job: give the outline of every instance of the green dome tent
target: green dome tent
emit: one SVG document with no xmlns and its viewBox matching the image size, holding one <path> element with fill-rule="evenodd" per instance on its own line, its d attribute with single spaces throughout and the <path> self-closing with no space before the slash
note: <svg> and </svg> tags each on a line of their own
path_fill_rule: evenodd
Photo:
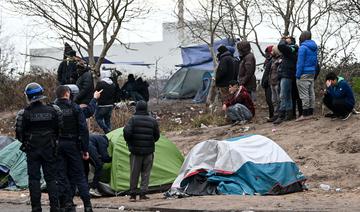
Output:
<svg viewBox="0 0 360 212">
<path fill-rule="evenodd" d="M 183 156 L 174 144 L 164 136 L 161 136 L 159 140 L 156 142 L 155 149 L 154 162 L 150 177 L 149 187 L 152 192 L 166 190 L 165 186 L 169 188 L 177 176 L 184 160 Z M 120 194 L 129 190 L 130 174 L 129 151 L 126 143 L 123 137 L 123 128 L 119 128 L 107 134 L 109 141 L 109 152 L 112 157 L 112 164 L 106 164 L 104 168 L 110 170 L 110 180 L 109 184 L 111 188 L 116 194 Z"/>
</svg>

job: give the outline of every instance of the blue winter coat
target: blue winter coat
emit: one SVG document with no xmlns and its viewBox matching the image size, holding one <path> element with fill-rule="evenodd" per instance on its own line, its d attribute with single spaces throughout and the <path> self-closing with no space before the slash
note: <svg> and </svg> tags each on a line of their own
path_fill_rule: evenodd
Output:
<svg viewBox="0 0 360 212">
<path fill-rule="evenodd" d="M 350 86 L 342 77 L 338 77 L 338 81 L 336 85 L 328 87 L 326 95 L 330 95 L 333 99 L 344 99 L 344 100 L 349 108 L 354 108 L 355 102 L 355 100 L 353 92 Z"/>
<path fill-rule="evenodd" d="M 318 50 L 316 43 L 312 40 L 307 40 L 300 44 L 301 45 L 298 52 L 297 66 L 296 73 L 296 78 L 300 80 L 301 75 L 306 74 L 315 74 L 316 72 L 317 65 L 318 61 L 317 56 L 317 48 Z"/>
</svg>

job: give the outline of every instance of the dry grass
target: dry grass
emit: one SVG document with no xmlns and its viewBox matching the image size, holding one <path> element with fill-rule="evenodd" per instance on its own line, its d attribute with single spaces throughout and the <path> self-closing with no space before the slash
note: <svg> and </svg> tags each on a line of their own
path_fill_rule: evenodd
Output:
<svg viewBox="0 0 360 212">
<path fill-rule="evenodd" d="M 28 83 L 35 82 L 39 83 L 43 87 L 45 91 L 45 95 L 48 97 L 47 101 L 50 101 L 54 99 L 54 91 L 57 85 L 57 82 L 55 74 L 48 73 L 42 72 L 35 72 L 21 77 L 17 80 L 4 77 L 1 81 L 0 86 L 0 111 L 8 111 L 17 110 L 24 107 L 26 104 L 26 100 L 24 94 L 24 89 Z"/>
</svg>

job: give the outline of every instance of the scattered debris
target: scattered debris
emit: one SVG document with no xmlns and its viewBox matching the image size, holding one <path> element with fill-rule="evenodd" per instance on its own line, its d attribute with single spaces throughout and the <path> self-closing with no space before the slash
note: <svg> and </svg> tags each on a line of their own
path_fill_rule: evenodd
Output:
<svg viewBox="0 0 360 212">
<path fill-rule="evenodd" d="M 331 188 L 331 186 L 326 184 L 320 184 L 320 186 L 319 186 L 322 190 L 327 191 L 329 191 Z"/>
<path fill-rule="evenodd" d="M 201 123 L 200 128 L 208 128 L 208 126 L 204 125 L 206 124 Z"/>
</svg>

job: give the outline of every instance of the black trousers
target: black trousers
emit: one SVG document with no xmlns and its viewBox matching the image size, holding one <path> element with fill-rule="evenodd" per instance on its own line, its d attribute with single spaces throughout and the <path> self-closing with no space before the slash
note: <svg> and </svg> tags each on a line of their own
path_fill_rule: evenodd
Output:
<svg viewBox="0 0 360 212">
<path fill-rule="evenodd" d="M 298 116 L 301 116 L 303 113 L 302 101 L 301 101 L 298 90 L 296 82 L 296 79 L 293 79 L 292 82 L 292 94 L 293 110 L 293 114 L 295 118 L 296 116 L 296 106 L 298 110 Z"/>
<path fill-rule="evenodd" d="M 59 140 L 58 161 L 58 183 L 60 195 L 60 200 L 61 206 L 70 202 L 72 202 L 73 197 L 75 196 L 75 191 L 78 187 L 80 197 L 82 200 L 85 207 L 91 206 L 89 187 L 85 174 L 82 156 L 77 144 L 77 141 L 67 140 L 61 139 Z"/>
<path fill-rule="evenodd" d="M 269 114 L 269 118 L 272 118 L 274 114 L 274 108 L 272 102 L 272 94 L 270 86 L 264 88 L 266 100 L 266 102 L 268 106 Z"/>
<path fill-rule="evenodd" d="M 104 163 L 101 159 L 101 157 L 98 153 L 96 147 L 92 146 L 94 145 L 89 145 L 89 153 L 90 159 L 86 161 L 84 161 L 84 167 L 85 171 L 86 179 L 88 179 L 88 177 L 90 169 L 89 165 L 91 164 L 95 168 L 94 175 L 92 182 L 90 185 L 91 188 L 98 188 L 100 179 L 101 175 L 102 177 L 103 170 L 102 170 Z"/>
<path fill-rule="evenodd" d="M 130 154 L 130 194 L 132 195 L 136 195 L 136 190 L 138 183 L 140 174 L 141 176 L 140 191 L 140 195 L 146 194 L 148 187 L 150 176 L 151 170 L 152 168 L 154 155 L 153 154 L 145 155 L 138 155 Z"/>
<path fill-rule="evenodd" d="M 49 145 L 44 147 L 38 148 L 32 147 L 27 153 L 27 165 L 29 180 L 29 187 L 31 204 L 33 212 L 38 212 L 42 211 L 41 204 L 41 187 L 40 183 L 41 175 L 40 168 L 42 168 L 45 180 L 47 187 L 50 204 L 50 211 L 56 211 L 59 207 L 58 192 L 56 183 L 57 163 L 54 148 Z"/>
<path fill-rule="evenodd" d="M 329 108 L 335 115 L 344 116 L 351 112 L 352 112 L 353 108 L 352 108 L 347 105 L 346 104 L 345 99 L 335 99 L 328 95 L 325 95 L 323 99 L 323 102 L 327 108 Z"/>
</svg>

